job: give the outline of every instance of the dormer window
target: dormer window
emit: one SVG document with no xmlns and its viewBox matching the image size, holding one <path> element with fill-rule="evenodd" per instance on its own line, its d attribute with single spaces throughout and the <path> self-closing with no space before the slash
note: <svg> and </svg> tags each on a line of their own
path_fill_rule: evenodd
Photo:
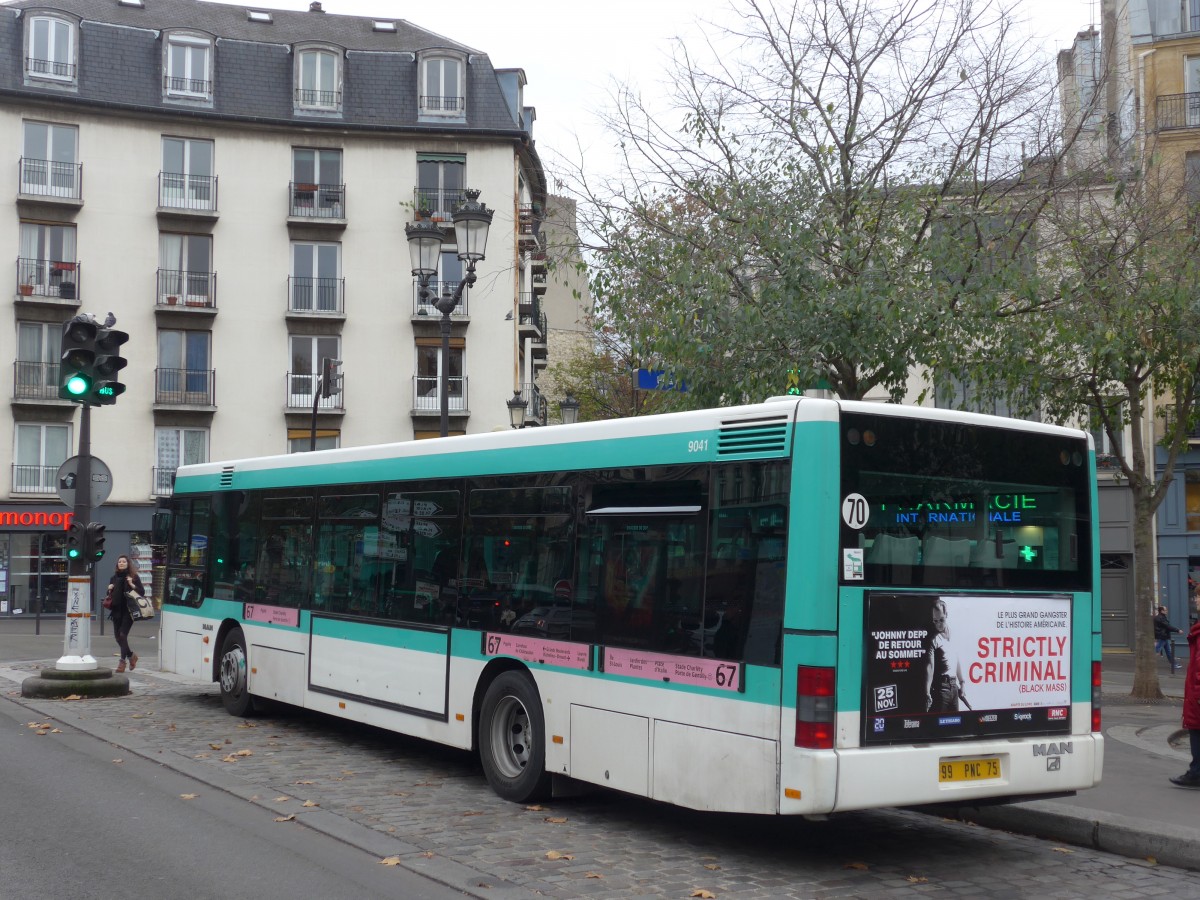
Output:
<svg viewBox="0 0 1200 900">
<path fill-rule="evenodd" d="M 171 34 L 167 39 L 164 85 L 166 95 L 175 98 L 198 99 L 212 99 L 212 40 L 204 36 L 184 34 Z"/>
<path fill-rule="evenodd" d="M 75 56 L 75 26 L 64 19 L 48 16 L 32 16 L 28 23 L 25 62 L 26 75 L 32 78 L 71 83 L 75 81 L 77 68 Z"/>
<path fill-rule="evenodd" d="M 309 48 L 299 49 L 296 53 L 296 64 L 295 105 L 297 109 L 315 111 L 341 111 L 341 53 L 328 48 Z"/>
<path fill-rule="evenodd" d="M 419 110 L 422 115 L 429 115 L 461 117 L 465 115 L 465 85 L 464 60 L 458 57 L 438 54 L 422 57 L 420 65 L 420 83 Z"/>
</svg>

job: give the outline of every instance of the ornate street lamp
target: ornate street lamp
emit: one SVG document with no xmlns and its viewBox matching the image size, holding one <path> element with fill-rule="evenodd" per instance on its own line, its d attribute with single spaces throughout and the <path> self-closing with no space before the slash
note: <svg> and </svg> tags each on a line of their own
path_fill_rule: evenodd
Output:
<svg viewBox="0 0 1200 900">
<path fill-rule="evenodd" d="M 475 264 L 484 259 L 489 228 L 494 212 L 478 201 L 479 190 L 468 189 L 463 192 L 467 199 L 452 212 L 456 238 L 458 258 L 467 264 L 467 272 L 452 295 L 440 294 L 434 304 L 441 314 L 441 352 L 439 370 L 440 418 L 440 435 L 448 436 L 449 416 L 449 347 L 451 331 L 451 313 L 461 301 L 464 289 L 476 282 Z M 443 235 L 441 227 L 432 221 L 419 219 L 405 228 L 410 251 L 412 274 L 418 279 L 421 304 L 429 303 L 430 298 L 429 282 L 437 273 L 442 249 Z"/>
<path fill-rule="evenodd" d="M 523 427 L 527 406 L 527 402 L 522 396 L 521 391 L 514 391 L 513 397 L 506 402 L 509 411 L 511 426 L 515 429 Z"/>
<path fill-rule="evenodd" d="M 580 408 L 580 403 L 569 392 L 560 403 L 560 416 L 562 424 L 575 424 L 578 420 Z"/>
</svg>

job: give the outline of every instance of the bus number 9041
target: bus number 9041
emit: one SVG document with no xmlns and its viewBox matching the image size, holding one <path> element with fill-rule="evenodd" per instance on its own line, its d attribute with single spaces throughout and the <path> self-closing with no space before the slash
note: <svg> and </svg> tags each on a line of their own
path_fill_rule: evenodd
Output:
<svg viewBox="0 0 1200 900">
<path fill-rule="evenodd" d="M 709 445 L 709 439 L 699 439 L 697 440 L 690 440 L 688 443 L 688 452 L 691 453 L 707 452 Z"/>
</svg>

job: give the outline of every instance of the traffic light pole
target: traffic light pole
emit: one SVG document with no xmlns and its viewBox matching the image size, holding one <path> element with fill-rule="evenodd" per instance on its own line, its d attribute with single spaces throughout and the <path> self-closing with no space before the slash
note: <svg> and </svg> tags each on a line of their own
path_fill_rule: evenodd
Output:
<svg viewBox="0 0 1200 900">
<path fill-rule="evenodd" d="M 98 665 L 91 652 L 92 591 L 90 569 L 91 563 L 85 554 L 68 561 L 68 585 L 63 656 L 56 663 L 56 669 L 71 671 L 96 670 Z M 79 442 L 74 511 L 74 521 L 82 523 L 85 528 L 90 521 L 92 480 L 91 474 L 90 426 L 91 406 L 83 402 L 81 409 Z"/>
</svg>

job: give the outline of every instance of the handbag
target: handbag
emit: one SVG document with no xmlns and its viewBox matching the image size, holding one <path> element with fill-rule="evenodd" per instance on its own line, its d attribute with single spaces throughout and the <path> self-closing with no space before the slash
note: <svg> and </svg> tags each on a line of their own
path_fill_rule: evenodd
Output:
<svg viewBox="0 0 1200 900">
<path fill-rule="evenodd" d="M 155 613 L 153 603 L 147 598 L 142 596 L 131 590 L 126 594 L 129 613 L 134 620 L 147 619 L 153 618 Z"/>
<path fill-rule="evenodd" d="M 106 610 L 112 610 L 112 591 L 110 590 L 106 595 L 102 602 L 102 607 Z"/>
</svg>

